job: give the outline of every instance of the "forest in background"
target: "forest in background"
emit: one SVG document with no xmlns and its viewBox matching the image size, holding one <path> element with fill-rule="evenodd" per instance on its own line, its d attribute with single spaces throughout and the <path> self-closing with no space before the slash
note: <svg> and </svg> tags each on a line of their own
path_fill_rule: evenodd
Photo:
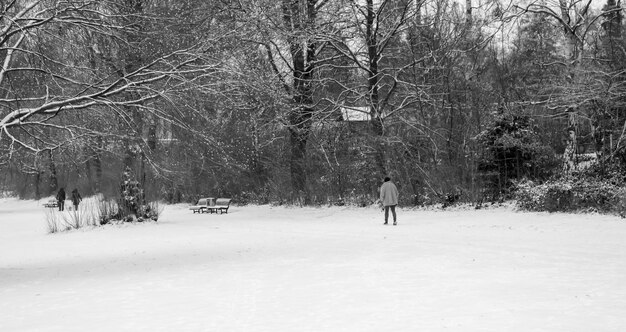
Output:
<svg viewBox="0 0 626 332">
<path fill-rule="evenodd" d="M 625 72 L 626 44 L 621 0 L 376 0 L 237 0 L 6 0 L 0 6 L 0 188 L 24 198 L 48 197 L 62 187 L 79 189 L 84 196 L 101 192 L 110 198 L 120 194 L 120 184 L 128 167 L 151 201 L 190 202 L 202 196 L 234 197 L 235 202 L 319 204 L 335 203 L 372 204 L 384 176 L 391 176 L 400 189 L 402 205 L 463 202 L 484 203 L 517 197 L 528 209 L 566 210 L 574 206 L 623 212 L 626 152 Z"/>
</svg>

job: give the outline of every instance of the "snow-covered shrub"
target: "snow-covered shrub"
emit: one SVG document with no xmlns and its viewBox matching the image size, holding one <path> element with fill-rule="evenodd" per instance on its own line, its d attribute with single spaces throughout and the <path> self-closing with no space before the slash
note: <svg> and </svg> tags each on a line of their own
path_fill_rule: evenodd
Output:
<svg viewBox="0 0 626 332">
<path fill-rule="evenodd" d="M 45 217 L 49 233 L 54 233 L 67 230 L 82 228 L 88 226 L 100 226 L 100 213 L 96 199 L 86 199 L 75 211 L 73 206 L 67 206 L 65 211 L 59 211 L 55 209 L 47 209 Z"/>
<path fill-rule="evenodd" d="M 574 208 L 573 204 L 574 200 L 574 193 L 571 184 L 566 182 L 555 182 L 553 183 L 548 183 L 545 193 L 544 200 L 544 205 L 546 210 L 550 212 L 565 211 L 569 211 Z"/>
<path fill-rule="evenodd" d="M 502 110 L 495 117 L 487 129 L 476 136 L 476 140 L 483 148 L 478 160 L 478 169 L 491 199 L 502 197 L 507 198 L 516 181 L 523 179 L 543 180 L 547 179 L 558 164 L 553 150 L 541 141 L 540 133 L 532 118 L 522 110 Z"/>
<path fill-rule="evenodd" d="M 87 206 L 76 214 L 80 218 L 82 225 L 89 225 L 98 226 L 112 223 L 128 221 L 145 221 L 150 220 L 157 221 L 163 209 L 158 202 L 151 202 L 143 205 L 138 209 L 139 214 L 129 218 L 125 219 L 116 200 L 111 199 L 107 199 L 102 196 L 99 196 Z"/>
<path fill-rule="evenodd" d="M 98 201 L 99 221 L 101 225 L 107 224 L 119 217 L 119 209 L 116 202 L 112 200 L 107 200 L 103 198 Z"/>
<path fill-rule="evenodd" d="M 617 194 L 619 202 L 618 203 L 617 208 L 617 212 L 622 218 L 626 218 L 626 188 L 620 188 L 620 189 Z"/>
<path fill-rule="evenodd" d="M 543 210 L 542 203 L 543 200 L 541 192 L 543 188 L 537 185 L 533 181 L 525 180 L 520 182 L 516 183 L 515 192 L 515 198 L 517 202 L 518 207 L 524 210 L 534 211 L 538 211 Z"/>
<path fill-rule="evenodd" d="M 59 215 L 56 210 L 47 209 L 45 215 L 45 219 L 47 223 L 48 233 L 55 233 L 61 230 L 61 221 L 59 217 Z"/>
<path fill-rule="evenodd" d="M 550 212 L 566 210 L 571 206 L 572 196 L 572 187 L 568 183 L 554 182 L 548 182 L 541 184 L 536 184 L 532 181 L 522 181 L 516 185 L 515 197 L 520 208 L 525 210 L 536 211 L 550 211 Z"/>
<path fill-rule="evenodd" d="M 610 182 L 588 179 L 581 179 L 577 180 L 569 179 L 561 179 L 548 181 L 542 184 L 536 184 L 531 181 L 524 181 L 517 184 L 516 189 L 516 197 L 518 205 L 521 209 L 535 211 L 546 211 L 553 212 L 560 211 L 564 212 L 571 211 L 594 211 L 606 213 L 621 213 L 626 210 L 626 192 L 614 184 Z"/>
<path fill-rule="evenodd" d="M 115 201 L 102 199 L 98 203 L 98 216 L 99 224 L 103 225 L 111 223 L 122 222 L 130 222 L 157 221 L 163 209 L 158 202 L 151 202 L 140 206 L 137 210 L 137 214 L 128 215 L 124 215 L 118 205 Z"/>
<path fill-rule="evenodd" d="M 620 188 L 609 182 L 594 180 L 577 181 L 575 188 L 576 205 L 581 209 L 594 209 L 600 212 L 617 212 L 620 201 L 619 194 Z"/>
<path fill-rule="evenodd" d="M 109 220 L 114 219 L 121 220 L 127 222 L 141 222 L 150 220 L 157 221 L 160 213 L 157 202 L 146 202 L 146 196 L 144 190 L 138 180 L 137 181 L 134 173 L 130 167 L 126 167 L 120 188 L 120 197 L 117 204 L 117 215 L 112 216 Z"/>
<path fill-rule="evenodd" d="M 147 221 L 151 220 L 154 221 L 158 221 L 159 217 L 163 210 L 163 207 L 161 207 L 158 201 L 153 201 L 155 202 L 150 202 L 144 205 L 143 207 L 141 220 L 137 220 L 140 221 Z"/>
<path fill-rule="evenodd" d="M 144 205 L 145 201 L 143 190 L 140 185 L 130 167 L 126 167 L 123 177 L 120 189 L 121 189 L 121 196 L 118 205 L 120 212 L 122 218 L 136 218 L 139 214 L 140 207 Z"/>
</svg>

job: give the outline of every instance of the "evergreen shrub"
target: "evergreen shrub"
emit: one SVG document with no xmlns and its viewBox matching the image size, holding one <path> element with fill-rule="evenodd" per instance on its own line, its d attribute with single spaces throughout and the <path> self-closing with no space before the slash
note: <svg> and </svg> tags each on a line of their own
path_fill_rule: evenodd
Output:
<svg viewBox="0 0 626 332">
<path fill-rule="evenodd" d="M 541 141 L 539 130 L 531 117 L 522 110 L 508 111 L 501 110 L 495 117 L 492 124 L 476 137 L 477 141 L 483 148 L 483 153 L 479 156 L 478 167 L 486 186 L 485 191 L 490 193 L 491 199 L 508 197 L 516 182 L 522 179 L 545 180 L 549 178 L 558 163 L 553 150 Z M 552 188 L 550 195 L 555 201 L 549 204 L 561 205 L 561 194 L 559 188 Z"/>
</svg>

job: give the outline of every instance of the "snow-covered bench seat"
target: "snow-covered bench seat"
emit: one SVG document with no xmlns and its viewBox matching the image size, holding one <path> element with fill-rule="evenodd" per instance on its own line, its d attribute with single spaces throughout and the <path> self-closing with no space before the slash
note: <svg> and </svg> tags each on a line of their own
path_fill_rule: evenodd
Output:
<svg viewBox="0 0 626 332">
<path fill-rule="evenodd" d="M 45 203 L 44 202 L 44 207 L 49 208 L 54 208 L 58 207 L 58 202 L 54 199 L 52 199 Z"/>
<path fill-rule="evenodd" d="M 209 212 L 209 208 L 210 208 L 213 201 L 213 198 L 202 198 L 198 200 L 196 204 L 189 207 L 189 209 L 193 211 L 193 213 L 197 213 L 196 212 L 200 213 Z"/>
<path fill-rule="evenodd" d="M 214 213 L 212 212 L 219 213 L 228 213 L 228 210 L 232 199 L 228 198 L 218 198 L 215 203 L 216 204 L 208 207 L 209 212 Z"/>
</svg>

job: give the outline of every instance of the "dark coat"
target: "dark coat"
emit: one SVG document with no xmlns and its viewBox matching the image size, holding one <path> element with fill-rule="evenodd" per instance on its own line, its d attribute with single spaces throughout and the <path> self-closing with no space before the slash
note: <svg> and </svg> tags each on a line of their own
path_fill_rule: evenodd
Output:
<svg viewBox="0 0 626 332">
<path fill-rule="evenodd" d="M 78 205 L 82 200 L 82 198 L 78 191 L 75 188 L 72 192 L 72 195 L 71 199 L 74 205 Z"/>
<path fill-rule="evenodd" d="M 66 198 L 66 194 L 63 188 L 61 188 L 58 192 L 56 197 L 57 201 L 64 201 Z"/>
</svg>

